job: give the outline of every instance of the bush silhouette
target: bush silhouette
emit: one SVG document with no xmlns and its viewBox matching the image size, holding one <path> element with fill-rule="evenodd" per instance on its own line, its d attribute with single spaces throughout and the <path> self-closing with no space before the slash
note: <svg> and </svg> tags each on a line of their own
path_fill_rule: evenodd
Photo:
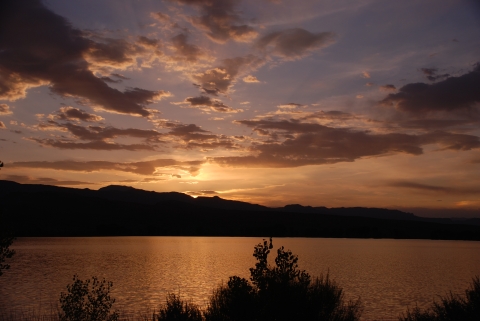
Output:
<svg viewBox="0 0 480 321">
<path fill-rule="evenodd" d="M 154 316 L 154 321 L 202 321 L 203 319 L 202 314 L 199 308 L 195 305 L 181 300 L 180 297 L 173 294 L 168 294 L 167 296 L 165 305 L 160 308 L 159 314 Z"/>
<path fill-rule="evenodd" d="M 11 235 L 8 233 L 4 231 L 0 231 L 0 276 L 3 275 L 3 270 L 8 270 L 10 267 L 10 265 L 5 263 L 6 259 L 8 259 L 12 258 L 15 253 L 15 251 L 9 248 L 13 242 L 15 238 Z"/>
<path fill-rule="evenodd" d="M 97 277 L 92 277 L 92 280 L 81 281 L 76 274 L 73 278 L 73 284 L 67 285 L 67 293 L 61 293 L 60 302 L 61 313 L 59 311 L 59 321 L 118 321 L 119 316 L 116 311 L 112 312 L 110 311 L 115 300 L 109 296 L 113 283 L 105 280 L 99 281 Z"/>
<path fill-rule="evenodd" d="M 316 278 L 312 281 L 310 275 L 303 270 L 298 269 L 298 257 L 282 247 L 277 250 L 277 255 L 274 266 L 268 265 L 268 256 L 273 246 L 271 237 L 269 242 L 265 241 L 255 246 L 253 255 L 258 260 L 254 268 L 250 269 L 250 281 L 236 276 L 230 277 L 226 286 L 222 286 L 215 290 L 204 314 L 206 321 L 227 321 L 260 320 L 264 321 L 273 320 L 279 321 L 286 320 L 333 320 L 337 321 L 358 320 L 361 312 L 359 301 L 345 303 L 342 289 L 329 279 L 328 275 L 324 277 Z"/>
<path fill-rule="evenodd" d="M 442 297 L 439 302 L 434 302 L 430 308 L 425 311 L 420 310 L 417 306 L 411 311 L 407 311 L 406 315 L 399 318 L 400 321 L 455 321 L 459 320 L 464 321 L 476 321 L 480 320 L 480 280 L 478 276 L 475 276 L 472 281 L 471 287 L 465 291 L 465 298 L 451 293 L 446 297 Z"/>
</svg>

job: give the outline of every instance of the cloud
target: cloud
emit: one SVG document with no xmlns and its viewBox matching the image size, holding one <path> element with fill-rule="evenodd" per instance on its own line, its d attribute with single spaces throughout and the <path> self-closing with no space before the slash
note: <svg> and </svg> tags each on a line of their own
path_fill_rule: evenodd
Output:
<svg viewBox="0 0 480 321">
<path fill-rule="evenodd" d="M 156 143 L 162 142 L 161 138 L 164 134 L 154 130 L 147 130 L 131 128 L 123 129 L 117 128 L 110 126 L 83 126 L 69 122 L 64 123 L 60 123 L 53 120 L 39 123 L 36 127 L 41 130 L 56 130 L 69 133 L 71 137 L 60 136 L 62 137 L 45 139 L 32 137 L 27 139 L 38 143 L 43 146 L 47 146 L 62 149 L 78 149 L 101 150 L 127 150 L 131 151 L 146 150 L 156 150 Z M 120 137 L 129 137 L 142 139 L 144 143 L 138 144 L 120 144 L 112 140 Z M 78 142 L 79 139 L 88 142 Z"/>
<path fill-rule="evenodd" d="M 328 111 L 322 111 L 311 113 L 310 113 L 302 118 L 302 120 L 314 119 L 319 120 L 326 120 L 333 121 L 331 120 L 340 121 L 344 121 L 358 119 L 359 117 L 350 113 L 345 112 L 336 110 L 332 110 Z"/>
<path fill-rule="evenodd" d="M 301 58 L 307 55 L 314 50 L 317 49 L 328 46 L 334 42 L 334 34 L 330 32 L 312 33 L 306 30 L 299 28 L 295 28 L 271 33 L 263 37 L 256 42 L 256 46 L 257 48 L 270 54 L 282 57 L 288 60 L 293 60 Z"/>
<path fill-rule="evenodd" d="M 150 45 L 142 37 L 139 42 L 133 44 L 121 39 L 103 38 L 95 34 L 76 29 L 64 18 L 47 9 L 39 0 L 23 2 L 4 0 L 8 2 L 4 7 L 1 18 L 2 22 L 0 52 L 0 99 L 14 100 L 25 97 L 27 89 L 47 84 L 53 93 L 66 97 L 80 98 L 83 102 L 108 111 L 147 117 L 151 113 L 144 107 L 167 95 L 162 91 L 152 91 L 135 88 L 123 92 L 108 86 L 102 78 L 95 76 L 94 72 L 106 71 L 110 68 L 124 69 L 135 63 L 137 56 L 146 53 L 150 54 L 153 50 L 145 50 Z"/>
<path fill-rule="evenodd" d="M 58 114 L 52 115 L 53 120 L 54 119 L 72 121 L 79 120 L 87 122 L 99 122 L 105 119 L 95 114 L 91 114 L 81 109 L 76 108 L 72 107 L 63 107 L 56 113 Z"/>
<path fill-rule="evenodd" d="M 7 128 L 5 124 L 1 121 L 0 122 L 0 129 L 6 129 Z"/>
<path fill-rule="evenodd" d="M 46 178 L 42 177 L 38 178 L 33 178 L 29 176 L 21 175 L 5 175 L 4 178 L 6 180 L 14 181 L 18 183 L 25 184 L 38 184 L 51 185 L 68 186 L 83 185 L 87 185 L 94 184 L 89 182 L 75 181 L 63 181 L 51 178 Z"/>
<path fill-rule="evenodd" d="M 38 143 L 43 146 L 53 147 L 60 149 L 68 149 L 75 150 L 73 149 L 96 150 L 110 150 L 108 151 L 119 150 L 138 151 L 147 150 L 152 151 L 156 148 L 150 144 L 124 144 L 114 143 L 98 140 L 100 141 L 92 141 L 84 143 L 78 143 L 74 140 L 62 139 L 50 139 L 30 138 L 28 139 Z"/>
<path fill-rule="evenodd" d="M 179 125 L 174 127 L 168 134 L 169 136 L 173 136 L 180 139 L 182 142 L 183 147 L 188 149 L 197 148 L 204 150 L 209 150 L 218 148 L 230 150 L 233 149 L 238 149 L 239 147 L 232 138 L 228 137 L 224 135 L 218 135 L 212 134 L 208 131 L 202 129 L 196 125 L 192 124 L 187 125 Z"/>
<path fill-rule="evenodd" d="M 235 0 L 170 0 L 180 4 L 192 5 L 200 8 L 201 16 L 191 16 L 188 20 L 194 26 L 200 30 L 204 31 L 211 40 L 221 44 L 231 40 L 239 42 L 248 42 L 255 38 L 258 34 L 254 28 L 244 23 L 242 18 L 237 14 L 236 6 L 239 1 Z"/>
<path fill-rule="evenodd" d="M 206 71 L 201 73 L 194 74 L 192 78 L 197 84 L 197 86 L 207 94 L 218 95 L 219 93 L 226 94 L 231 86 L 235 83 L 237 76 L 245 72 L 251 71 L 259 67 L 265 63 L 265 60 L 253 55 L 247 55 L 247 56 L 224 59 L 222 64 L 218 67 Z"/>
<path fill-rule="evenodd" d="M 473 118 L 469 119 L 423 119 L 401 120 L 395 122 L 402 128 L 421 129 L 430 131 L 433 130 L 437 130 L 449 128 L 458 128 L 464 130 L 468 128 L 468 126 L 475 128 L 480 119 Z"/>
<path fill-rule="evenodd" d="M 216 99 L 211 99 L 209 96 L 202 96 L 196 97 L 190 97 L 186 98 L 184 102 L 179 104 L 188 104 L 188 107 L 193 108 L 197 108 L 206 111 L 211 111 L 225 113 L 237 113 L 243 111 L 240 109 L 235 109 L 226 105 L 220 101 Z"/>
<path fill-rule="evenodd" d="M 438 69 L 434 68 L 421 68 L 420 70 L 428 80 L 433 81 L 435 81 L 441 79 L 447 78 L 450 76 L 449 74 L 437 75 Z"/>
<path fill-rule="evenodd" d="M 460 150 L 469 150 L 475 148 L 480 148 L 480 140 L 477 136 L 437 132 L 420 135 L 411 135 L 399 133 L 377 134 L 345 128 L 334 128 L 314 123 L 306 123 L 295 120 L 244 120 L 235 122 L 250 127 L 258 133 L 269 138 L 265 141 L 256 141 L 249 148 L 250 155 L 244 156 L 222 157 L 213 157 L 208 160 L 221 166 L 250 167 L 294 167 L 308 165 L 330 164 L 340 162 L 350 162 L 360 158 L 387 155 L 395 153 L 404 153 L 414 155 L 419 155 L 423 153 L 422 145 L 439 144 L 443 149 Z"/>
<path fill-rule="evenodd" d="M 257 83 L 261 82 L 257 79 L 257 77 L 250 75 L 246 76 L 242 79 L 242 80 L 247 83 Z"/>
<path fill-rule="evenodd" d="M 178 34 L 171 39 L 173 49 L 175 53 L 174 58 L 176 60 L 191 62 L 195 62 L 206 55 L 203 52 L 198 46 L 187 43 L 187 34 Z"/>
<path fill-rule="evenodd" d="M 389 92 L 396 91 L 396 87 L 395 86 L 391 84 L 387 84 L 387 85 L 380 86 L 379 89 L 382 91 Z"/>
<path fill-rule="evenodd" d="M 480 138 L 472 135 L 451 133 L 442 131 L 436 131 L 429 133 L 418 136 L 420 137 L 421 144 L 438 144 L 443 147 L 442 149 L 446 150 L 450 150 L 465 151 L 480 148 Z"/>
<path fill-rule="evenodd" d="M 395 181 L 387 184 L 387 186 L 397 187 L 409 189 L 414 190 L 419 190 L 428 192 L 448 194 L 449 195 L 453 194 L 457 195 L 472 194 L 480 194 L 480 187 L 475 187 L 471 188 L 465 187 L 459 187 L 453 186 L 449 187 L 445 186 L 439 186 L 419 183 L 407 181 Z"/>
<path fill-rule="evenodd" d="M 161 12 L 153 12 L 155 13 L 151 13 L 151 17 L 152 17 L 158 21 L 164 23 L 169 23 L 171 21 L 169 16 L 168 15 Z"/>
<path fill-rule="evenodd" d="M 83 140 L 100 140 L 113 139 L 122 136 L 141 138 L 151 141 L 159 141 L 162 134 L 154 130 L 149 130 L 137 129 L 133 128 L 121 129 L 110 126 L 103 127 L 101 126 L 92 126 L 92 125 L 85 127 L 68 122 L 69 123 L 63 124 L 57 124 L 58 128 L 63 128 L 75 136 L 75 138 Z"/>
<path fill-rule="evenodd" d="M 363 71 L 362 74 L 363 78 L 369 79 L 370 77 L 371 79 L 370 73 L 366 71 Z M 371 84 L 372 83 L 367 83 L 367 85 Z"/>
<path fill-rule="evenodd" d="M 480 102 L 480 90 L 477 89 L 480 82 L 480 64 L 477 64 L 473 71 L 458 77 L 450 77 L 442 81 L 433 84 L 417 83 L 408 84 L 400 88 L 398 92 L 390 94 L 380 102 L 385 106 L 394 106 L 400 111 L 415 115 L 419 115 L 439 112 L 474 111 Z"/>
<path fill-rule="evenodd" d="M 278 105 L 277 107 L 281 109 L 294 109 L 300 107 L 304 106 L 303 105 L 296 103 L 288 103 L 286 104 Z"/>
<path fill-rule="evenodd" d="M 50 169 L 64 171 L 83 172 L 87 173 L 96 172 L 107 170 L 131 173 L 142 175 L 159 175 L 159 170 L 174 169 L 189 173 L 190 175 L 194 176 L 198 174 L 201 166 L 206 161 L 179 161 L 171 159 L 155 159 L 155 160 L 136 162 L 121 162 L 99 161 L 84 161 L 86 162 L 69 160 L 57 161 L 42 161 L 14 162 L 9 164 L 9 168 L 23 168 L 46 169 Z"/>
<path fill-rule="evenodd" d="M 198 191 L 190 191 L 184 192 L 187 194 L 193 196 L 203 196 L 216 195 L 220 194 L 218 192 L 209 190 L 202 190 Z"/>
<path fill-rule="evenodd" d="M 6 104 L 0 104 L 0 115 L 8 115 L 12 114 L 12 111 L 11 111 L 9 106 Z"/>
</svg>

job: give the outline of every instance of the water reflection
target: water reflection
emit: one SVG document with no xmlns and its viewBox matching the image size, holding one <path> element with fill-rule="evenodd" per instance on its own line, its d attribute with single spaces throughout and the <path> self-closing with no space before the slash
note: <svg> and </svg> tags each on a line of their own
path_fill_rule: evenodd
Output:
<svg viewBox="0 0 480 321">
<path fill-rule="evenodd" d="M 94 275 L 114 282 L 113 296 L 117 299 L 117 304 L 127 311 L 151 310 L 165 299 L 166 292 L 174 291 L 202 306 L 215 287 L 233 275 L 249 278 L 249 268 L 254 265 L 253 246 L 260 242 L 262 238 L 157 237 L 111 237 L 105 238 L 19 238 L 13 247 L 17 252 L 11 263 L 12 268 L 0 280 L 0 310 L 31 309 L 50 311 L 51 305 L 57 302 L 60 294 L 72 280 L 73 274 L 78 274 L 81 279 L 87 279 Z M 299 256 L 299 265 L 313 276 L 328 272 L 344 289 L 347 297 L 354 298 L 360 297 L 365 305 L 364 318 L 395 318 L 409 306 L 426 307 L 435 299 L 451 290 L 455 293 L 463 293 L 474 275 L 480 275 L 480 242 L 409 240 L 306 239 L 286 239 L 278 238 L 273 240 L 275 249 L 283 245 Z"/>
</svg>

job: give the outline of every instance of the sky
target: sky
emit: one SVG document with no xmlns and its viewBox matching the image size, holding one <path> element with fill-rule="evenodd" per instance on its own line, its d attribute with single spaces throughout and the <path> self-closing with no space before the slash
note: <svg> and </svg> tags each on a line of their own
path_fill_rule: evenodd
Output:
<svg viewBox="0 0 480 321">
<path fill-rule="evenodd" d="M 291 204 L 333 207 L 378 207 L 405 210 L 421 216 L 450 217 L 480 217 L 480 3 L 473 0 L 354 0 L 81 0 L 4 0 L 0 5 L 0 160 L 4 162 L 0 179 L 25 183 L 96 189 L 113 184 L 160 192 L 178 191 L 193 196 L 216 196 L 276 207 Z"/>
</svg>

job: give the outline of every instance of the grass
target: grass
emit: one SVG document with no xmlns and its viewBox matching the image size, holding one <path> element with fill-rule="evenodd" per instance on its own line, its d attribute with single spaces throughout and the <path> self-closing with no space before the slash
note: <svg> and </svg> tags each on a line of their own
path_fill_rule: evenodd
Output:
<svg viewBox="0 0 480 321">
<path fill-rule="evenodd" d="M 400 321 L 476 321 L 480 320 L 480 280 L 478 276 L 473 278 L 470 288 L 465 291 L 465 296 L 454 295 L 453 293 L 449 293 L 446 297 L 441 297 L 439 302 L 433 302 L 430 308 L 423 311 L 417 307 L 412 310 L 408 310 L 405 315 L 399 318 Z"/>
</svg>

